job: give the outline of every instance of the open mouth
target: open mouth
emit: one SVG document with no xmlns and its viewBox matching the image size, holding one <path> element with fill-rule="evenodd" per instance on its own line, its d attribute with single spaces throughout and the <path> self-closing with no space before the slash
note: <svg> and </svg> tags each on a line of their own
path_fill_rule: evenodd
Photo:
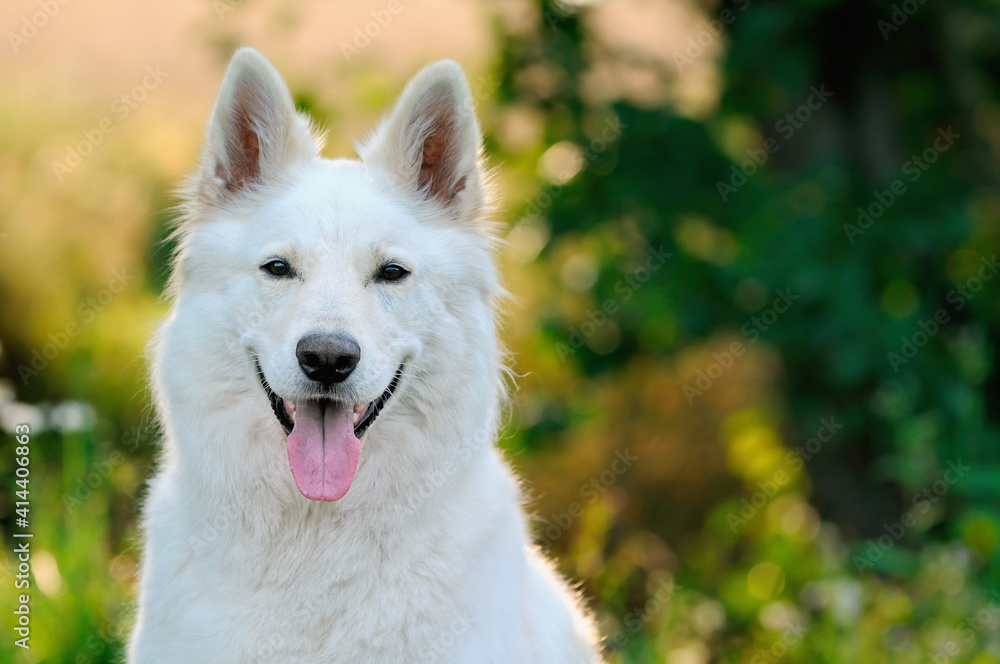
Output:
<svg viewBox="0 0 1000 664">
<path fill-rule="evenodd" d="M 272 390 L 258 362 L 256 366 L 258 377 L 277 419 L 287 436 L 289 462 L 295 482 L 301 493 L 310 499 L 329 501 L 337 500 L 347 493 L 354 475 L 360 455 L 361 439 L 394 393 L 402 376 L 403 364 L 399 367 L 386 389 L 371 403 L 357 405 L 333 399 L 323 398 L 295 402 L 283 399 Z"/>
</svg>

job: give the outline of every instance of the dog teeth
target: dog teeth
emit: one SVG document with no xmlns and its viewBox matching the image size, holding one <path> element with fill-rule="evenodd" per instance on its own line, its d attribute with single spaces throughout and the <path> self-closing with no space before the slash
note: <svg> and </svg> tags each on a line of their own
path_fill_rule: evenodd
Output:
<svg viewBox="0 0 1000 664">
<path fill-rule="evenodd" d="M 353 424 L 357 425 L 360 421 L 371 405 L 370 403 L 356 405 L 353 409 Z"/>
</svg>

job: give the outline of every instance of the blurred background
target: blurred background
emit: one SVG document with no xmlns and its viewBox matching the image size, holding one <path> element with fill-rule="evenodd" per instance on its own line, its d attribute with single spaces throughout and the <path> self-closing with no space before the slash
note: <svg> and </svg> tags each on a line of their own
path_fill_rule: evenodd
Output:
<svg viewBox="0 0 1000 664">
<path fill-rule="evenodd" d="M 158 450 L 145 381 L 144 346 L 163 314 L 174 188 L 196 162 L 203 128 L 226 62 L 239 44 L 259 47 L 286 77 L 298 105 L 328 130 L 327 156 L 348 156 L 421 65 L 453 57 L 467 70 L 497 176 L 508 242 L 499 253 L 506 287 L 515 295 L 502 331 L 519 378 L 500 441 L 531 494 L 537 536 L 591 600 L 614 664 L 1000 662 L 1000 378 L 993 366 L 1000 335 L 1000 190 L 1000 16 L 996 0 L 797 1 L 561 0 L 308 2 L 304 0 L 188 0 L 162 4 L 108 0 L 7 0 L 0 8 L 0 526 L 3 531 L 0 660 L 84 664 L 119 661 L 134 609 L 138 508 Z M 12 430 L 19 422 L 32 425 L 30 479 L 33 582 L 31 651 L 13 645 L 17 478 Z"/>
</svg>

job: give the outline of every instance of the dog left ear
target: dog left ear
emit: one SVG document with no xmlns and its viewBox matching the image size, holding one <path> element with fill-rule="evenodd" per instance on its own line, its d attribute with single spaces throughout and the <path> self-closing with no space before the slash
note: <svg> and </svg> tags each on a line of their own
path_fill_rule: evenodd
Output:
<svg viewBox="0 0 1000 664">
<path fill-rule="evenodd" d="M 434 202 L 458 219 L 473 219 L 480 214 L 485 203 L 485 185 L 480 163 L 482 139 L 474 111 L 472 98 L 463 72 L 457 62 L 446 60 L 427 66 L 411 80 L 388 117 L 382 121 L 373 134 L 358 150 L 363 162 L 371 169 L 388 175 L 394 185 L 424 200 Z"/>
<path fill-rule="evenodd" d="M 281 76 L 267 59 L 256 50 L 244 47 L 235 53 L 228 67 L 208 124 L 201 166 L 195 177 L 189 197 L 205 203 L 219 205 L 241 196 L 261 185 L 274 184 L 293 168 L 311 161 L 318 154 L 318 145 L 310 130 L 308 122 L 297 114 L 289 91 Z"/>
</svg>

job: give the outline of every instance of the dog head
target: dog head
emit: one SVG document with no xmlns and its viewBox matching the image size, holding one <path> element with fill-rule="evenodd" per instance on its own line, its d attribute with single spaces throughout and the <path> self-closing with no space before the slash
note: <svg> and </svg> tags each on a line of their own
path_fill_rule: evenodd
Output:
<svg viewBox="0 0 1000 664">
<path fill-rule="evenodd" d="M 393 110 L 359 149 L 361 161 L 319 159 L 319 143 L 305 120 L 296 113 L 289 90 L 273 66 L 254 49 L 240 49 L 229 65 L 208 125 L 201 165 L 186 190 L 187 214 L 175 278 L 182 298 L 202 298 L 201 314 L 230 341 L 222 352 L 238 355 L 256 389 L 269 398 L 274 415 L 269 424 L 284 431 L 291 473 L 300 492 L 310 499 L 339 500 L 351 486 L 367 432 L 391 415 L 402 395 L 451 360 L 462 340 L 493 324 L 490 302 L 497 289 L 489 231 L 482 219 L 487 207 L 487 188 L 480 162 L 481 137 L 467 83 L 459 66 L 448 60 L 429 66 L 412 78 Z"/>
</svg>

